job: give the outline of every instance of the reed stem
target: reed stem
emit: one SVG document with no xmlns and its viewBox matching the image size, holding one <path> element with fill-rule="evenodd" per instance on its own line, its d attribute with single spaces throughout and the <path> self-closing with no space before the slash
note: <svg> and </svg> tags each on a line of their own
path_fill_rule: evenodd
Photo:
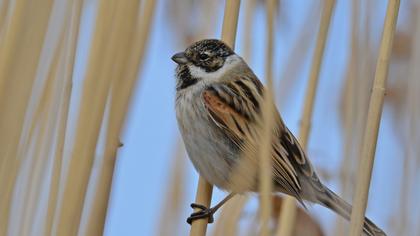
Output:
<svg viewBox="0 0 420 236">
<path fill-rule="evenodd" d="M 300 126 L 299 141 L 303 148 L 307 150 L 307 145 L 309 136 L 312 117 L 315 98 L 324 52 L 326 42 L 331 18 L 335 4 L 335 0 L 327 0 L 324 5 L 322 14 L 312 63 L 305 99 Z M 280 215 L 279 220 L 277 235 L 286 236 L 292 235 L 294 224 L 295 226 L 296 206 L 295 199 L 287 195 L 283 209 Z"/>
<path fill-rule="evenodd" d="M 239 13 L 240 0 L 226 0 L 225 5 L 225 10 L 223 22 L 222 33 L 222 40 L 234 49 L 236 33 Z M 205 179 L 200 176 L 196 196 L 195 203 L 210 207 L 213 187 Z M 206 234 L 208 219 L 199 219 L 192 223 L 190 232 L 190 236 L 200 236 Z"/>
<path fill-rule="evenodd" d="M 363 226 L 365 211 L 366 209 L 371 178 L 374 161 L 378 133 L 385 93 L 386 81 L 387 81 L 390 58 L 392 50 L 394 36 L 400 2 L 399 0 L 389 0 L 387 10 L 382 37 L 373 86 L 370 99 L 367 121 L 364 134 L 361 155 L 361 161 L 359 164 L 357 180 L 350 226 L 350 236 L 357 236 L 361 235 Z"/>
</svg>

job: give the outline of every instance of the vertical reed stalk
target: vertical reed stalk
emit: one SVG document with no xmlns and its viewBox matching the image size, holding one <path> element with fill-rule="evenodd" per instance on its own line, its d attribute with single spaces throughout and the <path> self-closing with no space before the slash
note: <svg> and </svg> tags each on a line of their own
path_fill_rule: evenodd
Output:
<svg viewBox="0 0 420 236">
<path fill-rule="evenodd" d="M 365 130 L 361 155 L 361 161 L 358 170 L 358 175 L 354 200 L 353 208 L 351 216 L 350 232 L 350 236 L 361 236 L 368 196 L 369 188 L 373 165 L 379 127 L 385 92 L 385 88 L 387 79 L 389 64 L 392 48 L 398 13 L 400 2 L 399 0 L 389 0 L 387 10 L 380 48 L 375 75 L 375 77 L 370 99 L 368 115 Z"/>
<path fill-rule="evenodd" d="M 238 18 L 239 14 L 240 0 L 226 0 L 225 5 L 225 10 L 223 22 L 222 33 L 222 40 L 234 49 L 237 26 Z M 205 179 L 200 176 L 195 201 L 197 203 L 205 206 L 210 207 L 211 200 L 212 194 L 212 187 Z M 190 236 L 200 236 L 206 234 L 207 226 L 207 219 L 199 219 L 192 223 L 190 232 Z"/>
<path fill-rule="evenodd" d="M 237 235 L 238 227 L 238 222 L 243 209 L 245 205 L 249 198 L 245 196 L 236 196 L 227 202 L 225 207 L 221 209 L 220 217 L 216 224 L 212 233 L 214 236 L 221 235 Z M 249 63 L 251 62 L 252 46 L 252 42 L 253 20 L 255 12 L 255 8 L 257 3 L 256 0 L 246 0 L 245 3 L 245 19 L 243 33 L 244 46 L 243 47 L 243 59 Z M 238 185 L 238 181 L 232 181 L 232 184 Z"/>
<path fill-rule="evenodd" d="M 303 23 L 296 40 L 293 44 L 292 48 L 290 51 L 289 55 L 285 56 L 287 60 L 283 66 L 280 76 L 279 88 L 276 93 L 281 97 L 276 97 L 277 101 L 277 104 L 280 110 L 289 102 L 288 99 L 293 91 L 291 88 L 296 81 L 299 75 L 302 71 L 302 63 L 305 59 L 309 53 L 312 40 L 312 35 L 316 35 L 316 27 L 313 27 L 313 23 L 314 19 L 318 17 L 318 13 L 321 9 L 317 1 L 312 1 L 310 7 L 310 13 L 306 15 Z"/>
<path fill-rule="evenodd" d="M 342 121 L 344 133 L 344 150 L 340 168 L 340 180 L 342 196 L 344 198 L 350 198 L 349 194 L 351 194 L 351 184 L 353 177 L 353 169 L 355 156 L 354 154 L 357 147 L 355 140 L 356 132 L 355 127 L 358 128 L 355 121 L 357 112 L 356 107 L 356 100 L 358 92 L 357 79 L 358 66 L 359 50 L 358 46 L 359 44 L 359 20 L 360 16 L 359 3 L 360 0 L 354 0 L 351 4 L 350 13 L 351 11 L 351 39 L 350 46 L 351 50 L 350 55 L 349 62 L 347 66 L 344 96 L 343 109 L 342 111 L 343 117 Z M 341 235 L 345 234 L 345 219 L 337 215 L 337 221 L 335 229 L 335 235 Z M 359 110 L 363 107 L 359 106 Z"/>
<path fill-rule="evenodd" d="M 412 196 L 415 188 L 415 176 L 417 172 L 416 158 L 419 158 L 419 146 L 414 144 L 418 144 L 420 140 L 419 132 L 420 128 L 419 120 L 420 110 L 418 106 L 418 101 L 420 101 L 420 83 L 418 77 L 420 73 L 420 67 L 418 66 L 420 63 L 420 44 L 417 40 L 412 42 L 412 54 L 410 59 L 410 63 L 408 75 L 406 102 L 407 100 L 406 112 L 407 132 L 406 137 L 407 143 L 406 148 L 407 154 L 404 161 L 404 167 L 402 181 L 404 191 L 400 193 L 405 195 L 401 197 L 401 204 L 399 218 L 397 215 L 399 222 L 400 230 L 397 235 L 414 235 L 420 231 L 416 230 L 415 225 L 416 224 L 406 225 L 413 218 L 418 219 L 410 222 L 420 222 L 419 215 L 413 214 L 411 212 L 420 212 L 418 207 L 413 209 L 414 204 L 418 206 L 417 201 L 418 197 Z M 414 27 L 412 27 L 413 37 L 415 39 L 420 39 L 420 18 L 418 15 L 420 9 L 417 5 L 416 7 L 413 18 Z M 409 201 L 411 197 L 411 202 Z"/>
<path fill-rule="evenodd" d="M 49 198 L 45 223 L 45 235 L 52 235 L 54 224 L 54 215 L 56 211 L 59 188 L 59 182 L 61 177 L 62 159 L 63 161 L 65 139 L 67 123 L 68 119 L 70 98 L 72 89 L 72 82 L 76 51 L 77 47 L 77 42 L 79 34 L 79 28 L 82 9 L 84 0 L 74 0 L 69 7 L 71 8 L 69 21 L 67 25 L 68 29 L 65 35 L 64 56 L 63 54 L 61 60 L 65 61 L 63 68 L 59 68 L 62 75 L 62 87 L 60 91 L 62 94 L 60 101 L 59 120 L 57 126 L 57 142 L 55 152 L 53 155 L 53 163 L 51 180 Z"/>
<path fill-rule="evenodd" d="M 258 180 L 259 178 L 260 206 L 260 236 L 266 236 L 270 235 L 270 231 L 269 224 L 271 216 L 272 206 L 272 201 L 271 197 L 272 191 L 272 157 L 271 153 L 273 133 L 272 132 L 275 122 L 274 116 L 275 110 L 275 106 L 273 96 L 273 67 L 274 45 L 274 26 L 276 6 L 276 0 L 268 0 L 266 3 L 266 10 L 267 14 L 266 31 L 267 35 L 266 40 L 266 61 L 265 65 L 266 81 L 266 89 L 264 99 L 264 103 L 262 107 L 262 122 L 261 142 L 259 148 L 258 155 L 260 158 L 259 172 Z"/>
<path fill-rule="evenodd" d="M 2 14 L 6 14 L 2 17 L 5 21 L 1 24 L 8 25 L 8 27 L 2 29 L 2 37 L 0 43 L 0 98 L 4 97 L 4 88 L 8 74 L 14 58 L 14 51 L 18 46 L 18 40 L 19 36 L 22 36 L 23 32 L 22 32 L 25 26 L 24 17 L 23 17 L 26 13 L 25 11 L 28 6 L 28 2 L 21 0 L 17 0 L 15 3 L 9 19 L 6 19 L 6 15 L 7 11 L 6 4 L 1 7 L 3 7 Z M 0 161 L 0 168 L 2 163 Z M 0 157 L 4 157 L 1 154 Z"/>
<path fill-rule="evenodd" d="M 108 40 L 104 40 L 107 36 L 112 35 L 112 18 L 115 12 L 115 2 L 108 0 L 103 0 L 99 2 L 99 11 L 97 17 L 95 31 L 90 54 L 86 77 L 84 83 L 81 101 L 76 128 L 75 141 L 69 162 L 69 166 L 59 215 L 58 219 L 57 234 L 62 235 L 73 235 L 77 234 L 87 189 L 87 185 L 90 177 L 97 142 L 105 108 L 106 98 L 112 79 L 109 73 L 109 69 L 116 52 L 115 42 L 114 36 Z"/>
<path fill-rule="evenodd" d="M 229 201 L 228 201 L 222 209 L 218 221 L 217 221 L 212 234 L 213 236 L 226 235 L 239 235 L 240 231 L 238 233 L 238 222 L 240 218 L 243 209 L 248 200 L 248 196 L 244 195 L 236 195 Z"/>
<path fill-rule="evenodd" d="M 2 0 L 4 1 L 0 2 L 0 40 L 1 42 L 1 38 L 5 23 L 10 1 L 8 0 Z"/>
<path fill-rule="evenodd" d="M 31 230 L 42 230 L 43 228 L 38 221 L 42 221 L 39 217 L 35 217 L 38 211 L 44 212 L 45 207 L 41 204 L 47 202 L 40 197 L 44 195 L 43 190 L 45 183 L 44 178 L 49 175 L 48 168 L 50 154 L 55 149 L 55 128 L 58 117 L 60 103 L 61 91 L 63 86 L 62 73 L 58 72 L 63 65 L 64 43 L 66 31 L 71 13 L 69 9 L 73 2 L 72 0 L 66 3 L 55 4 L 49 20 L 49 26 L 47 31 L 39 60 L 35 81 L 31 93 L 31 97 L 26 112 L 24 123 L 24 130 L 28 130 L 26 136 L 21 141 L 21 149 L 25 149 L 30 146 L 31 141 L 35 147 L 33 151 L 27 150 L 22 152 L 22 157 L 24 157 L 32 168 L 26 173 L 21 172 L 21 176 L 25 176 L 27 185 L 25 188 L 27 189 L 22 202 L 23 210 L 18 221 L 22 223 L 17 227 L 20 231 L 19 235 L 26 235 L 30 234 Z"/>
<path fill-rule="evenodd" d="M 243 33 L 244 46 L 243 47 L 243 57 L 248 63 L 252 63 L 251 56 L 250 57 L 252 50 L 253 23 L 256 7 L 256 0 L 247 0 L 245 6 L 245 19 Z"/>
<path fill-rule="evenodd" d="M 104 228 L 110 191 L 111 189 L 112 179 L 119 142 L 118 136 L 120 132 L 120 126 L 116 124 L 115 116 L 122 116 L 126 113 L 109 113 L 110 118 L 108 122 L 104 155 L 101 161 L 99 175 L 95 188 L 94 199 L 93 204 L 89 213 L 88 222 L 86 225 L 86 235 L 102 235 Z M 139 0 L 127 0 L 118 2 L 112 24 L 113 30 L 110 40 L 110 44 L 116 47 L 115 55 L 112 61 L 112 66 L 108 65 L 112 70 L 107 71 L 115 78 L 123 79 L 123 68 L 132 50 L 128 46 L 133 38 L 133 34 L 136 30 L 136 25 L 138 18 Z M 109 91 L 107 95 L 111 97 L 110 105 L 113 112 L 115 107 L 123 104 L 116 104 L 117 99 Z M 119 83 L 124 83 L 115 79 L 114 84 Z M 114 91 L 114 86 L 110 91 Z"/>
<path fill-rule="evenodd" d="M 117 150 L 120 144 L 119 137 L 123 127 L 125 116 L 128 112 L 129 101 L 133 93 L 133 89 L 136 83 L 141 77 L 137 77 L 141 70 L 143 58 L 145 53 L 150 30 L 155 12 L 156 0 L 145 0 L 142 7 L 140 15 L 137 19 L 137 25 L 127 26 L 127 30 L 135 28 L 131 39 L 125 44 L 123 44 L 118 57 L 119 58 L 115 73 L 116 78 L 121 78 L 121 81 L 114 81 L 111 90 L 110 115 L 108 123 L 104 157 L 101 167 L 95 198 L 98 201 L 95 201 L 89 216 L 89 220 L 87 232 L 101 235 L 103 231 L 108 207 L 113 175 L 117 154 Z M 140 2 L 136 0 L 132 10 L 138 9 Z M 132 15 L 135 13 L 130 11 Z"/>
<path fill-rule="evenodd" d="M 37 2 L 16 1 L 5 31 L 0 42 L 0 115 L 0 132 L 0 186 L 2 186 L 2 191 L 0 197 L 0 235 L 5 235 L 8 230 L 8 225 L 13 192 L 19 168 L 22 161 L 21 151 L 25 148 L 18 149 L 22 138 L 23 124 L 28 103 L 30 91 L 31 91 L 44 38 L 47 27 L 52 5 L 52 0 L 41 0 Z"/>
<path fill-rule="evenodd" d="M 315 98 L 324 51 L 330 23 L 332 14 L 335 4 L 335 0 L 327 0 L 324 5 L 320 23 L 319 30 L 314 53 L 308 84 L 300 126 L 299 141 L 302 146 L 306 150 L 310 130 L 310 126 L 312 117 Z M 285 201 L 283 209 L 280 215 L 279 220 L 277 235 L 285 236 L 289 236 L 292 234 L 295 223 L 296 210 L 296 206 L 294 198 L 288 196 Z"/>
<path fill-rule="evenodd" d="M 182 219 L 181 214 L 181 209 L 182 203 L 184 199 L 185 185 L 185 168 L 186 160 L 185 156 L 186 152 L 180 139 L 178 138 L 176 146 L 176 150 L 172 159 L 172 162 L 170 166 L 171 172 L 169 176 L 166 192 L 165 190 L 164 195 L 164 204 L 162 204 L 160 215 L 160 218 L 157 225 L 158 227 L 156 231 L 159 232 L 155 235 L 164 236 L 169 236 L 178 234 L 177 230 L 179 225 L 179 220 L 173 220 L 176 219 Z"/>
<path fill-rule="evenodd" d="M 19 235 L 29 235 L 31 227 L 34 227 L 34 224 L 36 212 L 36 206 L 40 204 L 40 197 L 43 183 L 42 174 L 45 173 L 48 166 L 48 160 L 49 152 L 52 148 L 55 119 L 56 114 L 53 110 L 54 92 L 57 88 L 57 72 L 59 65 L 58 60 L 62 52 L 60 49 L 63 43 L 64 38 L 60 37 L 59 45 L 53 53 L 54 53 L 47 77 L 47 81 L 45 81 L 45 87 L 40 97 L 39 105 L 32 122 L 34 126 L 37 122 L 38 132 L 31 133 L 30 140 L 35 143 L 33 152 L 31 153 L 27 152 L 26 155 L 30 156 L 30 165 L 32 166 L 28 172 L 28 183 L 23 203 L 23 212 L 20 219 L 21 223 L 19 227 Z"/>
</svg>

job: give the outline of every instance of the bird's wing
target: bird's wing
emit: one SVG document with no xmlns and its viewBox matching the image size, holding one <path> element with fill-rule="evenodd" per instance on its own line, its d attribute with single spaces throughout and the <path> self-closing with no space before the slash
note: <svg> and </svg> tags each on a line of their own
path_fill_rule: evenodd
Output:
<svg viewBox="0 0 420 236">
<path fill-rule="evenodd" d="M 298 191 L 298 199 L 303 205 L 302 199 L 309 200 L 313 202 L 317 202 L 319 194 L 323 194 L 326 193 L 326 189 L 320 181 L 310 162 L 301 146 L 298 141 L 285 125 L 284 128 L 276 140 L 274 145 L 284 149 L 282 153 L 278 153 L 276 150 L 276 159 L 283 159 L 288 161 L 286 165 L 280 165 L 289 167 L 291 169 L 286 172 L 288 173 L 293 172 L 295 175 L 300 177 L 298 179 L 294 179 L 294 184 L 299 187 L 294 189 Z"/>
<path fill-rule="evenodd" d="M 244 150 L 242 144 L 254 141 L 258 147 L 260 126 L 258 123 L 261 118 L 261 113 L 260 109 L 262 104 L 263 90 L 263 86 L 257 78 L 248 76 L 249 77 L 240 77 L 224 82 L 214 84 L 205 89 L 202 94 L 203 103 L 207 109 L 208 115 L 213 122 L 221 129 L 225 132 L 226 136 L 230 138 L 233 143 L 237 144 L 240 150 Z M 276 109 L 275 114 L 276 118 L 276 124 L 273 133 L 272 155 L 273 159 L 273 170 L 275 186 L 282 191 L 295 197 L 301 201 L 301 185 L 299 177 L 300 173 L 313 173 L 312 168 L 300 146 L 296 139 L 284 125 Z"/>
<path fill-rule="evenodd" d="M 205 89 L 202 94 L 203 103 L 207 109 L 208 115 L 215 124 L 224 131 L 229 138 L 235 143 L 240 146 L 245 141 L 249 138 L 255 136 L 255 125 L 257 117 L 260 111 L 260 101 L 256 100 L 262 95 L 257 94 L 258 92 L 251 89 L 255 87 L 250 80 L 242 79 L 238 78 L 237 80 L 221 83 L 213 84 Z"/>
</svg>

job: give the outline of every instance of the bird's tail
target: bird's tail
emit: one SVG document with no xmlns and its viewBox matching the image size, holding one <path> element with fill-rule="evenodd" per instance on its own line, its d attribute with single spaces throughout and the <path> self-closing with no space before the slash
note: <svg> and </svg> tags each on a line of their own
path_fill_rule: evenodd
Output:
<svg viewBox="0 0 420 236">
<path fill-rule="evenodd" d="M 325 187 L 327 193 L 318 199 L 320 204 L 332 210 L 348 220 L 350 219 L 352 206 L 332 191 Z M 363 230 L 366 235 L 371 236 L 386 236 L 385 232 L 383 231 L 378 227 L 370 220 L 366 217 L 365 217 L 363 226 Z"/>
</svg>

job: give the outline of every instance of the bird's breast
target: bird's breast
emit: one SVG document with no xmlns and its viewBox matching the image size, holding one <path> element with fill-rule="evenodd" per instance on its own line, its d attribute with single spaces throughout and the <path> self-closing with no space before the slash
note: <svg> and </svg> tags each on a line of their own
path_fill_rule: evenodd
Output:
<svg viewBox="0 0 420 236">
<path fill-rule="evenodd" d="M 186 93 L 177 96 L 176 107 L 177 122 L 189 157 L 197 171 L 210 183 L 223 189 L 227 184 L 232 167 L 238 156 L 238 152 L 227 142 L 226 138 L 220 128 L 215 125 L 208 115 L 205 107 L 202 101 L 201 93 Z"/>
</svg>

